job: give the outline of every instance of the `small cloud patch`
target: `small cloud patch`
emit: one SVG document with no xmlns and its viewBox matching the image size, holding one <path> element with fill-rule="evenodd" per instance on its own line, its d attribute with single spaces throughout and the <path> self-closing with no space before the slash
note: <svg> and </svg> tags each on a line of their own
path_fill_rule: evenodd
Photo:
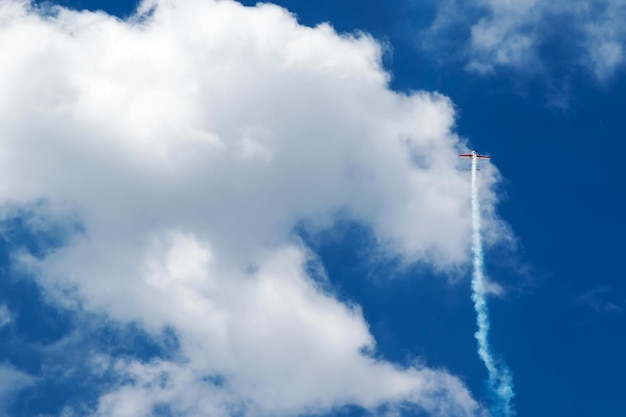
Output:
<svg viewBox="0 0 626 417">
<path fill-rule="evenodd" d="M 606 286 L 601 286 L 589 290 L 575 297 L 575 304 L 577 305 L 598 313 L 623 313 L 626 305 L 625 299 L 616 292 L 613 288 Z"/>
<path fill-rule="evenodd" d="M 5 326 L 11 323 L 13 320 L 12 314 L 6 305 L 0 305 L 0 328 Z"/>
</svg>

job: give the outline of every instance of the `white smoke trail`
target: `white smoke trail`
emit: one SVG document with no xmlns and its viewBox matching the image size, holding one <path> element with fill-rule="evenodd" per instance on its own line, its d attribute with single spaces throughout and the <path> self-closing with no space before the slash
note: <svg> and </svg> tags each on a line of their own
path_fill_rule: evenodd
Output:
<svg viewBox="0 0 626 417">
<path fill-rule="evenodd" d="M 481 235 L 480 204 L 479 204 L 477 178 L 477 157 L 473 154 L 472 161 L 471 177 L 472 187 L 472 241 L 473 257 L 472 298 L 477 316 L 477 323 L 478 329 L 475 334 L 478 344 L 478 353 L 480 358 L 484 363 L 488 372 L 488 378 L 487 383 L 493 402 L 490 413 L 495 417 L 511 417 L 515 415 L 515 411 L 512 401 L 514 394 L 512 377 L 508 368 L 504 362 L 495 358 L 488 341 L 490 325 L 486 295 L 485 279 L 483 269 L 483 255 Z"/>
</svg>

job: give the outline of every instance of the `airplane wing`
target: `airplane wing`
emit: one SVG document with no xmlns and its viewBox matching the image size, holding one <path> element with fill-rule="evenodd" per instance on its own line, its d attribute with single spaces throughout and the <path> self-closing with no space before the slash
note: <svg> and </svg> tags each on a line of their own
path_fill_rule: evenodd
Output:
<svg viewBox="0 0 626 417">
<path fill-rule="evenodd" d="M 481 155 L 477 154 L 475 152 L 471 154 L 461 154 L 457 155 L 460 157 L 464 157 L 471 158 L 475 156 L 478 158 L 483 159 L 490 159 L 490 156 L 485 155 Z"/>
</svg>

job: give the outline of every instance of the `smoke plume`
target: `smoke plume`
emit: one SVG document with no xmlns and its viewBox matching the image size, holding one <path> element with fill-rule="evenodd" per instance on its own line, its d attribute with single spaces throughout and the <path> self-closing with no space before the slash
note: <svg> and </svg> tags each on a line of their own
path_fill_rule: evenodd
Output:
<svg viewBox="0 0 626 417">
<path fill-rule="evenodd" d="M 483 253 L 481 235 L 480 207 L 478 195 L 477 174 L 477 156 L 473 154 L 472 161 L 471 177 L 472 189 L 472 241 L 473 257 L 472 298 L 477 316 L 477 323 L 478 329 L 475 334 L 478 344 L 478 353 L 480 358 L 484 363 L 488 372 L 487 384 L 492 400 L 491 414 L 495 417 L 511 417 L 515 415 L 515 410 L 512 402 L 514 395 L 512 376 L 506 364 L 494 356 L 489 341 L 490 322 L 487 302 L 483 260 Z"/>
</svg>

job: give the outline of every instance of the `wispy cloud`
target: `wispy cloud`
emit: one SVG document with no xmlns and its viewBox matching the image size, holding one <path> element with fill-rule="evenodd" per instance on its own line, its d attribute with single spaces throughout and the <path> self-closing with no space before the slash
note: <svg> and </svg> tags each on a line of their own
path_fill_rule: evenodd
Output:
<svg viewBox="0 0 626 417">
<path fill-rule="evenodd" d="M 11 313 L 9 309 L 6 305 L 2 304 L 4 305 L 0 305 L 0 328 L 12 322 L 13 318 Z"/>
<path fill-rule="evenodd" d="M 584 67 L 598 80 L 607 80 L 624 62 L 624 48 L 626 44 L 626 31 L 622 23 L 626 18 L 626 3 L 622 0 L 585 0 L 563 1 L 523 0 L 519 1 L 499 0 L 476 0 L 465 2 L 446 0 L 439 3 L 439 13 L 429 31 L 425 32 L 425 44 L 435 54 L 443 45 L 454 46 L 464 54 L 467 70 L 483 74 L 489 74 L 504 69 L 514 70 L 518 73 L 543 73 L 547 66 L 557 65 L 571 69 Z M 448 37 L 452 27 L 463 36 Z"/>
<path fill-rule="evenodd" d="M 586 291 L 574 298 L 575 303 L 578 305 L 599 313 L 622 313 L 626 305 L 626 298 L 620 295 L 612 288 L 608 286 L 600 286 Z"/>
<path fill-rule="evenodd" d="M 21 371 L 20 371 L 10 364 L 4 363 L 0 365 L 0 416 L 4 417 L 7 416 L 8 409 L 14 398 L 14 396 L 24 388 L 32 385 L 35 383 L 36 379 L 29 375 Z"/>
</svg>

